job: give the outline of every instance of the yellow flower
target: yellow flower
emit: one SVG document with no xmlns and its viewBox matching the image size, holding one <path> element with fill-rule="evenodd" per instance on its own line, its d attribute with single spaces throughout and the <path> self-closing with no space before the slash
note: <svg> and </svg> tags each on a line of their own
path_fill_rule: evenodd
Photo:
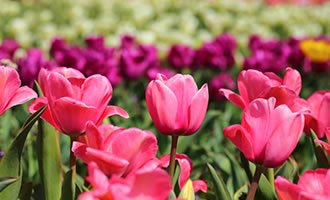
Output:
<svg viewBox="0 0 330 200">
<path fill-rule="evenodd" d="M 311 61 L 321 63 L 326 62 L 330 60 L 330 42 L 323 40 L 305 39 L 307 40 L 302 40 L 300 43 L 300 47 L 305 56 L 307 56 Z"/>
</svg>

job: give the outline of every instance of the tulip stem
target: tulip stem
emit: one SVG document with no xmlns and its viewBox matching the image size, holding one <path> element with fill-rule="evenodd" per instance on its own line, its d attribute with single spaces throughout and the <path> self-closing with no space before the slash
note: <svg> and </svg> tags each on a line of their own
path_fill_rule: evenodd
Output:
<svg viewBox="0 0 330 200">
<path fill-rule="evenodd" d="M 275 191 L 274 180 L 274 168 L 268 168 L 267 171 L 266 176 L 272 187 L 272 190 Z"/>
<path fill-rule="evenodd" d="M 72 149 L 73 141 L 74 143 L 75 139 L 74 137 L 69 138 L 71 139 L 70 148 L 70 169 L 71 167 L 72 171 L 75 171 L 76 169 L 76 157 L 73 152 Z"/>
<path fill-rule="evenodd" d="M 264 169 L 262 166 L 257 165 L 256 168 L 255 173 L 253 177 L 252 184 L 251 182 L 250 188 L 248 192 L 246 200 L 254 200 L 255 194 L 258 187 L 258 183 L 262 173 L 263 173 Z"/>
<path fill-rule="evenodd" d="M 175 163 L 176 155 L 176 151 L 178 139 L 179 136 L 172 136 L 171 150 L 170 155 L 170 161 L 168 170 L 170 175 L 172 178 L 173 179 L 174 177 L 175 167 L 176 161 Z"/>
</svg>

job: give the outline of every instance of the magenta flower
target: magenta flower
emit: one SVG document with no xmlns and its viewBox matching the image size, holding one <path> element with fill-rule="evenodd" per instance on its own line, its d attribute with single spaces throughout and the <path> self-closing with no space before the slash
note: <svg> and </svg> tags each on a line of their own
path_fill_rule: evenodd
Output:
<svg viewBox="0 0 330 200">
<path fill-rule="evenodd" d="M 196 132 L 200 127 L 204 119 L 207 109 L 209 96 L 208 93 L 208 88 L 205 83 L 199 91 L 192 76 L 188 75 L 177 74 L 169 79 L 159 73 L 156 80 L 150 82 L 147 87 L 146 92 L 146 102 L 149 113 L 157 129 L 162 133 L 168 135 L 190 135 Z"/>
<path fill-rule="evenodd" d="M 275 107 L 276 103 L 276 99 L 272 97 L 269 99 L 256 99 L 247 105 L 243 111 L 242 122 L 243 123 L 234 125 L 224 128 L 224 135 L 228 138 L 235 144 L 248 160 L 266 167 L 277 167 L 283 164 L 291 154 L 295 148 L 303 132 L 304 122 L 304 114 L 293 112 L 284 104 Z"/>
<path fill-rule="evenodd" d="M 19 45 L 16 40 L 10 39 L 7 39 L 3 40 L 1 45 L 0 46 L 0 60 L 3 59 L 8 59 L 13 60 L 14 55 L 16 51 L 19 47 Z"/>
<path fill-rule="evenodd" d="M 93 185 L 93 190 L 80 194 L 77 200 L 128 200 L 137 199 L 150 200 L 166 200 L 171 190 L 171 181 L 169 175 L 164 171 L 158 168 L 150 170 L 144 171 L 139 171 L 135 173 L 132 177 L 126 178 L 122 178 L 114 176 L 109 179 L 98 167 L 94 162 L 88 164 L 88 177 L 85 179 Z"/>
<path fill-rule="evenodd" d="M 189 46 L 185 45 L 181 45 L 177 44 L 178 45 L 173 45 L 170 49 L 167 56 L 168 62 L 170 65 L 176 69 L 190 68 L 194 60 L 195 50 Z"/>
<path fill-rule="evenodd" d="M 282 177 L 276 177 L 275 184 L 276 192 L 280 200 L 328 200 L 330 197 L 330 188 L 329 184 L 330 180 L 330 169 L 319 168 L 315 170 L 309 170 L 301 175 L 297 184 L 292 183 L 286 179 Z"/>
<path fill-rule="evenodd" d="M 213 77 L 211 81 L 209 82 L 210 92 L 210 97 L 212 98 L 220 101 L 224 99 L 225 97 L 221 94 L 223 93 L 219 93 L 219 89 L 224 88 L 232 90 L 236 87 L 236 84 L 233 78 L 229 73 L 223 72 Z"/>
<path fill-rule="evenodd" d="M 19 75 L 16 70 L 10 67 L 0 66 L 0 115 L 1 115 L 7 110 L 12 107 L 17 105 L 22 104 L 32 99 L 37 97 L 37 95 L 32 89 L 25 86 L 21 87 L 21 82 L 19 78 Z"/>
<path fill-rule="evenodd" d="M 43 106 L 48 105 L 47 110 L 43 113 L 42 118 L 47 121 L 60 131 L 71 136 L 77 136 L 85 132 L 87 123 L 90 121 L 98 125 L 100 125 L 104 118 L 111 115 L 118 114 L 124 117 L 128 117 L 128 114 L 122 109 L 116 106 L 108 106 L 108 103 L 112 96 L 112 88 L 110 83 L 106 77 L 99 75 L 94 75 L 86 78 L 77 70 L 66 68 L 61 68 L 56 71 L 49 71 L 42 69 L 39 74 L 38 82 L 43 92 L 44 96 L 38 98 L 29 106 L 29 111 L 33 113 Z"/>
<path fill-rule="evenodd" d="M 95 162 L 106 175 L 111 176 L 113 175 L 125 177 L 132 175 L 138 170 L 145 168 L 153 168 L 157 162 L 156 155 L 158 149 L 157 140 L 154 134 L 148 131 L 143 131 L 136 128 L 125 129 L 108 125 L 108 126 L 105 125 L 98 128 L 92 123 L 88 123 L 86 130 L 86 135 L 82 136 L 78 141 L 73 143 L 72 150 L 76 156 L 86 163 Z"/>
</svg>

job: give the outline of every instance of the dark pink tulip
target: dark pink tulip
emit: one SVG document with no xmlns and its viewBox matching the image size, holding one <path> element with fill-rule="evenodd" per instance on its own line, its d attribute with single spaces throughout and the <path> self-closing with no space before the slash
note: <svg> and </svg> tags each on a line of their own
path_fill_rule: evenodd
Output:
<svg viewBox="0 0 330 200">
<path fill-rule="evenodd" d="M 48 105 L 48 106 L 42 117 L 60 131 L 71 136 L 77 136 L 85 132 L 87 123 L 90 121 L 99 126 L 105 117 L 118 114 L 124 117 L 128 117 L 128 114 L 122 109 L 116 106 L 108 106 L 108 103 L 112 96 L 112 88 L 107 78 L 100 75 L 94 75 L 86 78 L 77 70 L 66 68 L 60 68 L 55 71 L 49 71 L 42 69 L 39 74 L 38 82 L 43 92 L 44 96 L 38 98 L 29 106 L 29 111 L 33 113 L 34 112 L 44 105 Z"/>
<path fill-rule="evenodd" d="M 168 63 L 176 69 L 180 69 L 192 67 L 191 66 L 194 60 L 195 50 L 189 46 L 185 45 L 181 45 L 177 44 L 178 45 L 173 45 L 170 49 L 167 56 L 168 60 Z"/>
<path fill-rule="evenodd" d="M 298 71 L 291 68 L 287 68 L 284 77 L 282 79 L 275 74 L 271 72 L 262 73 L 262 72 L 255 70 L 244 70 L 239 74 L 238 81 L 238 85 L 239 95 L 227 89 L 220 89 L 224 96 L 233 103 L 242 109 L 243 109 L 252 101 L 257 98 L 264 98 L 275 97 L 277 105 L 284 104 L 288 105 L 293 111 L 302 111 L 306 112 L 309 110 L 308 107 L 307 102 L 298 96 L 300 92 L 302 83 L 300 75 Z"/>
<path fill-rule="evenodd" d="M 154 168 L 154 162 L 156 159 L 156 154 L 158 149 L 156 137 L 153 133 L 135 128 L 126 129 L 109 126 L 97 128 L 93 123 L 89 123 L 86 130 L 86 134 L 79 139 L 81 141 L 74 142 L 72 149 L 75 155 L 86 163 L 93 162 L 97 163 L 102 171 L 109 176 L 114 175 L 125 177 L 135 173 L 139 168 Z"/>
<path fill-rule="evenodd" d="M 157 129 L 162 133 L 168 135 L 190 135 L 196 132 L 200 127 L 204 119 L 207 109 L 209 96 L 208 91 L 208 87 L 205 83 L 199 91 L 192 76 L 188 75 L 177 74 L 169 79 L 168 78 L 158 73 L 157 79 L 149 83 L 146 90 L 146 102 L 149 113 Z"/>
<path fill-rule="evenodd" d="M 330 127 L 328 127 L 327 129 L 326 127 L 325 134 L 327 138 L 328 142 L 329 143 L 327 143 L 323 141 L 318 139 L 314 140 L 316 142 L 320 143 L 323 147 L 325 151 L 326 151 L 329 156 L 330 156 Z"/>
<path fill-rule="evenodd" d="M 325 132 L 327 128 L 330 128 L 330 117 L 329 113 L 330 109 L 330 90 L 328 91 L 318 91 L 312 94 L 307 100 L 311 110 L 311 114 L 306 120 L 305 132 L 310 132 L 310 129 L 314 129 L 313 130 L 320 138 L 324 137 Z"/>
<path fill-rule="evenodd" d="M 192 170 L 192 162 L 187 155 L 183 154 L 176 154 L 176 160 L 177 160 L 180 167 L 179 182 L 178 181 L 180 189 L 182 189 L 186 182 L 190 177 Z M 200 190 L 204 192 L 207 192 L 207 185 L 206 181 L 202 180 L 194 180 L 193 182 L 192 180 L 194 191 L 194 192 L 198 192 Z M 167 168 L 169 165 L 170 159 L 170 155 L 168 154 L 165 155 L 160 158 L 160 159 L 162 167 Z"/>
<path fill-rule="evenodd" d="M 0 66 L 0 115 L 1 115 L 8 109 L 16 105 L 22 104 L 32 99 L 37 97 L 37 94 L 30 88 L 25 86 L 21 87 L 21 80 L 19 79 L 19 75 L 17 71 L 10 67 Z"/>
<path fill-rule="evenodd" d="M 5 39 L 0 46 L 0 60 L 3 59 L 8 59 L 12 60 L 16 51 L 19 47 L 19 44 L 15 41 L 17 40 L 9 39 Z"/>
<path fill-rule="evenodd" d="M 319 168 L 315 170 L 309 170 L 301 175 L 297 184 L 292 183 L 288 180 L 282 177 L 276 177 L 275 184 L 276 192 L 280 200 L 330 200 L 330 184 L 329 186 L 330 178 L 330 169 Z"/>
<path fill-rule="evenodd" d="M 93 190 L 80 194 L 77 200 L 143 200 L 166 200 L 171 190 L 171 183 L 170 176 L 164 171 L 159 168 L 147 171 L 140 171 L 136 172 L 133 176 L 124 179 L 116 176 L 112 177 L 109 179 L 98 167 L 95 163 L 90 163 L 88 166 L 88 177 L 85 179 L 93 185 Z"/>
<path fill-rule="evenodd" d="M 224 88 L 233 90 L 236 86 L 236 84 L 233 78 L 229 73 L 223 72 L 213 77 L 211 81 L 209 82 L 210 92 L 210 97 L 219 101 L 224 100 L 225 98 L 219 91 L 220 88 Z"/>
<path fill-rule="evenodd" d="M 277 167 L 283 164 L 290 155 L 296 146 L 303 132 L 304 122 L 304 118 L 303 114 L 293 112 L 284 104 L 275 107 L 276 99 L 273 97 L 269 99 L 256 99 L 246 106 L 246 107 L 243 111 L 242 122 L 241 124 L 233 125 L 225 128 L 224 131 L 225 136 L 233 142 L 245 156 L 248 160 L 266 167 Z"/>
</svg>

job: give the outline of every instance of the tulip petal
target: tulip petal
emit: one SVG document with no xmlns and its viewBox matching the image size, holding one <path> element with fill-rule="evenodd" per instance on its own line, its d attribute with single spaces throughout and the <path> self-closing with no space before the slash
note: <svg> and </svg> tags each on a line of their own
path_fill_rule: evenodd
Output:
<svg viewBox="0 0 330 200">
<path fill-rule="evenodd" d="M 99 75 L 94 75 L 89 77 L 88 77 L 85 81 L 82 86 L 82 96 L 81 100 L 87 105 L 96 107 L 102 109 L 107 105 L 110 100 L 112 96 L 112 89 L 111 85 L 109 81 L 106 77 Z"/>
<path fill-rule="evenodd" d="M 51 106 L 53 105 L 54 101 L 60 98 L 65 97 L 71 97 L 73 96 L 73 92 L 72 87 L 69 81 L 59 73 L 50 73 L 48 76 L 46 84 L 44 87 L 45 87 L 48 101 Z"/>
<path fill-rule="evenodd" d="M 245 102 L 243 98 L 239 95 L 235 93 L 230 90 L 226 89 L 220 89 L 219 91 L 230 101 L 240 108 L 243 109 L 244 109 L 247 103 L 248 103 L 250 102 Z"/>
<path fill-rule="evenodd" d="M 164 134 L 172 134 L 177 128 L 175 121 L 176 119 L 178 107 L 178 102 L 174 93 L 162 82 L 157 80 L 149 83 L 149 84 L 146 90 L 146 102 L 149 113 L 154 123 L 158 130 Z"/>
<path fill-rule="evenodd" d="M 280 200 L 296 200 L 299 195 L 300 191 L 301 191 L 300 187 L 296 185 L 281 177 L 277 177 L 274 183 L 275 183 L 276 192 Z"/>
<path fill-rule="evenodd" d="M 264 166 L 269 167 L 276 167 L 280 165 L 288 158 L 295 148 L 303 132 L 304 124 L 304 118 L 303 114 L 297 113 L 291 113 L 288 107 L 284 105 L 279 105 L 274 111 L 272 115 L 272 122 L 274 127 L 270 129 L 273 130 L 271 137 L 270 137 L 265 150 L 265 158 L 263 162 Z M 285 137 L 285 140 L 282 139 Z"/>
<path fill-rule="evenodd" d="M 202 87 L 195 95 L 192 99 L 191 104 L 189 107 L 189 116 L 189 125 L 188 130 L 187 128 L 185 132 L 188 136 L 188 134 L 192 134 L 196 132 L 200 127 L 205 117 L 206 111 L 207 111 L 209 96 L 208 91 L 208 87 L 205 83 Z"/>
<path fill-rule="evenodd" d="M 88 164 L 88 175 L 86 178 L 86 179 L 89 183 L 99 190 L 103 191 L 104 193 L 107 192 L 109 185 L 107 176 L 103 173 L 102 172 L 99 168 L 96 163 L 92 162 Z"/>
<path fill-rule="evenodd" d="M 203 180 L 194 180 L 193 182 L 192 180 L 193 188 L 194 188 L 194 192 L 198 192 L 200 190 L 206 193 L 208 189 L 207 186 L 207 182 Z"/>
<path fill-rule="evenodd" d="M 141 167 L 147 162 L 155 157 L 158 150 L 157 140 L 154 134 L 150 132 L 141 130 L 136 128 L 131 128 L 129 129 L 116 131 L 112 133 L 105 143 L 105 147 L 112 148 L 106 150 L 119 157 L 128 161 L 129 163 L 126 171 L 124 175 L 128 175 L 128 173 L 132 173 Z"/>
<path fill-rule="evenodd" d="M 121 176 L 124 172 L 129 164 L 129 162 L 125 160 L 115 156 L 112 154 L 104 151 L 91 148 L 84 144 L 79 142 L 73 142 L 72 149 L 76 157 L 80 158 L 83 162 L 87 163 L 91 162 L 95 162 L 106 175 L 111 175 L 115 174 Z"/>
<path fill-rule="evenodd" d="M 251 137 L 250 133 L 246 131 L 244 127 L 240 125 L 234 125 L 224 128 L 224 135 L 231 140 L 244 155 L 247 159 L 252 160 L 253 160 L 255 156 L 253 152 L 252 145 Z"/>
<path fill-rule="evenodd" d="M 41 116 L 41 118 L 48 122 L 49 123 L 53 126 L 58 130 L 61 131 L 61 130 L 54 120 L 49 106 L 48 103 L 47 98 L 43 96 L 44 97 L 39 97 L 32 102 L 29 106 L 28 111 L 31 113 L 33 113 L 37 111 L 43 107 L 43 106 L 47 105 L 47 107 Z"/>
<path fill-rule="evenodd" d="M 22 87 L 21 87 L 16 90 L 8 103 L 5 109 L 7 109 L 13 106 L 25 103 L 26 102 L 33 98 L 36 98 L 37 96 L 37 94 L 30 88 L 26 86 Z"/>
<path fill-rule="evenodd" d="M 98 114 L 98 109 L 93 107 L 89 107 L 83 103 L 75 100 L 68 97 L 64 97 L 55 101 L 53 107 L 53 113 L 54 120 L 59 126 L 63 132 L 67 134 L 76 136 L 84 132 L 85 132 L 86 126 L 88 121 L 93 121 L 91 122 L 98 123 L 96 118 Z"/>
<path fill-rule="evenodd" d="M 255 99 L 259 97 L 261 93 L 262 93 L 266 90 L 272 87 L 272 81 L 260 71 L 252 70 L 246 70 L 248 71 L 243 71 L 239 74 L 238 81 L 238 89 L 241 96 L 246 103 L 250 102 Z"/>
<path fill-rule="evenodd" d="M 289 89 L 290 89 L 295 92 L 296 95 L 300 95 L 299 94 L 301 90 L 302 84 L 301 76 L 299 72 L 298 71 L 291 68 L 287 68 L 283 79 L 283 85 L 284 85 Z"/>
<path fill-rule="evenodd" d="M 86 141 L 86 145 L 91 148 L 100 149 L 102 149 L 103 145 L 104 137 L 103 135 L 98 129 L 95 125 L 95 124 L 89 121 L 87 124 L 86 128 L 86 132 L 85 137 L 87 138 Z"/>
<path fill-rule="evenodd" d="M 299 179 L 298 184 L 304 191 L 308 193 L 315 194 L 316 192 L 321 195 L 322 194 L 325 196 L 330 196 L 330 187 L 329 183 L 330 179 L 330 170 L 323 168 L 318 168 L 320 169 L 313 170 L 309 170 L 302 174 Z"/>
</svg>

